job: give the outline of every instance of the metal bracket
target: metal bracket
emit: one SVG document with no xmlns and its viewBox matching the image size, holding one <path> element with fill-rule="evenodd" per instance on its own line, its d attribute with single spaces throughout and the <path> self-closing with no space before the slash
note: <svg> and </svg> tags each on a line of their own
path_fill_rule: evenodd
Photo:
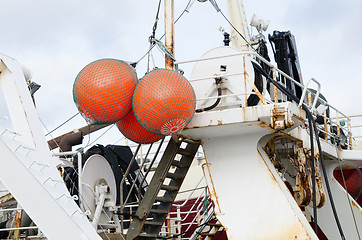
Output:
<svg viewBox="0 0 362 240">
<path fill-rule="evenodd" d="M 274 106 L 271 113 L 271 127 L 274 129 L 279 130 L 283 130 L 287 128 L 291 127 L 295 124 L 293 120 L 291 120 L 290 115 L 289 117 L 288 110 L 284 107 Z"/>
</svg>

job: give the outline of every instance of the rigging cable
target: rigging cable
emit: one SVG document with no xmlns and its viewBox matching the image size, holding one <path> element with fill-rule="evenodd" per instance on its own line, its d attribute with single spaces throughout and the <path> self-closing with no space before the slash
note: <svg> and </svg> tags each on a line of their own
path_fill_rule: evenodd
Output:
<svg viewBox="0 0 362 240">
<path fill-rule="evenodd" d="M 154 23 L 152 30 L 152 34 L 149 38 L 150 45 L 149 50 L 146 54 L 147 56 L 148 54 L 147 71 L 148 73 L 149 71 L 150 55 L 150 53 L 155 44 L 154 42 L 156 30 L 157 30 L 157 26 L 159 19 L 159 15 L 161 4 L 161 0 L 159 0 L 157 11 Z M 136 63 L 137 64 L 139 61 L 136 62 Z"/>
<path fill-rule="evenodd" d="M 98 137 L 93 141 L 89 144 L 89 142 L 83 149 L 90 145 L 92 145 L 103 136 L 112 128 L 116 125 L 115 124 L 111 124 L 111 126 Z"/>
<path fill-rule="evenodd" d="M 55 128 L 51 131 L 49 132 L 48 130 L 48 133 L 44 136 L 47 136 L 53 132 L 58 129 L 62 126 L 68 122 L 80 113 L 78 112 L 64 122 Z"/>
<path fill-rule="evenodd" d="M 190 4 L 192 0 L 189 0 L 189 1 L 186 6 L 184 10 L 182 12 L 174 22 L 175 25 L 183 15 L 185 12 L 189 12 L 188 9 Z M 156 44 L 151 44 L 149 49 L 139 60 L 135 62 L 137 64 L 147 56 L 151 51 L 155 45 Z M 164 34 L 158 39 L 160 40 L 164 38 L 165 34 Z M 157 28 L 157 25 L 156 26 Z"/>
<path fill-rule="evenodd" d="M 342 239 L 345 240 L 345 237 L 341 226 L 335 206 L 332 194 L 329 183 L 328 177 L 325 166 L 324 161 L 324 159 L 318 135 L 318 129 L 316 128 L 316 124 L 314 120 L 312 115 L 309 110 L 308 107 L 303 104 L 301 106 L 306 113 L 308 118 L 311 120 L 313 126 L 319 152 L 319 156 L 322 167 L 323 174 L 326 184 L 326 186 L 331 205 L 334 217 L 340 234 Z M 282 92 L 288 96 L 297 103 L 299 99 L 287 89 L 269 76 L 266 71 L 256 64 L 254 64 L 265 77 Z"/>
<path fill-rule="evenodd" d="M 48 133 L 47 136 L 49 133 L 51 137 L 53 142 L 57 145 L 56 146 L 60 148 L 59 144 L 58 143 L 51 134 L 51 132 L 49 132 L 49 131 L 44 123 L 40 117 L 39 119 L 40 121 L 43 126 Z M 52 151 L 53 154 L 54 152 L 54 150 L 50 150 Z"/>
</svg>

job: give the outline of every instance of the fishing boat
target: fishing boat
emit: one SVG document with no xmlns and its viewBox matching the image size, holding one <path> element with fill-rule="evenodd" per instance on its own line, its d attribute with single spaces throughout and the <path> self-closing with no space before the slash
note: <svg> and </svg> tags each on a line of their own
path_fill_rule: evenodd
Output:
<svg viewBox="0 0 362 240">
<path fill-rule="evenodd" d="M 258 31 L 251 37 L 242 1 L 228 0 L 229 17 L 225 16 L 214 0 L 209 0 L 216 11 L 221 12 L 230 25 L 230 33 L 221 28 L 220 46 L 216 46 L 196 59 L 176 60 L 174 53 L 174 0 L 165 0 L 165 42 L 155 38 L 158 19 L 157 13 L 148 55 L 156 45 L 165 53 L 165 68 L 148 69 L 144 77 L 138 81 L 134 70 L 138 64 L 112 59 L 103 59 L 92 62 L 80 71 L 75 81 L 73 90 L 74 100 L 82 116 L 88 121 L 88 125 L 50 140 L 46 139 L 35 105 L 35 92 L 41 87 L 32 81 L 30 72 L 16 60 L 0 53 L 0 80 L 13 128 L 9 128 L 7 116 L 0 120 L 0 239 L 209 239 L 362 239 L 362 148 L 353 133 L 352 117 L 330 105 L 322 93 L 322 84 L 316 79 L 303 80 L 297 48 L 297 38 L 289 31 L 275 31 L 266 38 L 265 33 L 269 22 L 255 15 L 249 24 Z M 83 145 L 83 136 L 116 123 L 122 133 L 131 140 L 122 145 Z M 121 75 L 121 94 L 114 85 L 97 93 L 92 81 L 110 84 L 113 75 Z M 189 10 L 196 1 L 189 1 L 185 10 Z M 268 52 L 267 41 L 272 46 L 272 56 Z M 104 76 L 110 68 L 113 74 Z M 189 73 L 182 69 L 192 69 Z"/>
</svg>

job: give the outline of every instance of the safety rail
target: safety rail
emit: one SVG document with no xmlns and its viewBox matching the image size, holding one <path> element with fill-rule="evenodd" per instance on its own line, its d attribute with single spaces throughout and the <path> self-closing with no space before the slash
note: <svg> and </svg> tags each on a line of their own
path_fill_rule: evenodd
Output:
<svg viewBox="0 0 362 240">
<path fill-rule="evenodd" d="M 350 115 L 349 118 L 352 119 L 356 119 L 356 117 L 359 121 L 359 124 L 351 125 L 350 128 L 353 129 L 362 129 L 362 114 L 358 114 L 356 115 Z M 362 138 L 362 137 L 362 133 L 360 133 L 359 132 L 361 131 L 358 131 L 358 134 L 358 135 L 353 135 L 353 138 L 356 139 Z M 360 134 L 361 134 L 360 136 L 359 134 Z"/>
<path fill-rule="evenodd" d="M 45 237 L 43 235 L 37 226 L 20 226 L 18 219 L 17 220 L 15 219 L 19 217 L 19 212 L 23 212 L 23 208 L 17 207 L 15 208 L 0 208 L 0 213 L 9 212 L 16 212 L 16 213 L 13 217 L 11 225 L 11 227 L 8 227 L 0 228 L 0 233 L 3 232 L 9 232 L 9 236 L 13 234 L 11 233 L 14 232 L 14 238 L 18 239 L 18 238 L 22 239 L 24 238 L 28 239 L 33 238 L 40 239 Z M 20 234 L 20 231 L 24 231 L 26 230 L 36 230 L 38 231 L 37 235 L 34 235 L 28 236 L 25 234 Z"/>
<path fill-rule="evenodd" d="M 196 190 L 200 189 L 199 186 L 205 179 L 204 175 L 198 182 L 194 189 L 189 190 L 190 192 L 189 196 L 180 204 L 173 204 L 173 208 L 176 208 L 176 211 L 170 211 L 170 219 L 174 220 L 177 224 L 177 231 L 182 233 L 182 227 L 185 226 L 186 230 L 184 231 L 189 231 L 193 225 L 198 225 L 199 222 L 197 220 L 201 218 L 202 214 L 201 213 L 202 207 L 207 200 L 208 196 L 207 187 L 202 187 L 203 190 L 197 196 L 193 197 L 195 194 Z M 181 209 L 189 204 L 191 201 L 191 206 L 188 211 L 183 212 Z M 194 213 L 195 215 L 191 221 L 185 221 Z M 208 209 L 211 205 L 211 203 L 209 200 Z M 190 200 L 193 199 L 193 202 Z"/>
<path fill-rule="evenodd" d="M 351 118 L 331 105 L 321 97 L 321 84 L 313 78 L 308 81 L 306 85 L 300 83 L 279 69 L 267 60 L 255 52 L 249 51 L 245 52 L 242 52 L 212 57 L 180 61 L 174 62 L 177 70 L 180 64 L 194 63 L 222 58 L 225 58 L 238 56 L 248 56 L 267 65 L 270 69 L 270 76 L 280 84 L 287 88 L 287 82 L 293 83 L 302 89 L 302 95 L 299 102 L 297 103 L 299 106 L 303 105 L 309 108 L 314 117 L 323 119 L 322 123 L 317 126 L 320 132 L 324 134 L 323 139 L 331 141 L 333 143 L 337 143 L 337 140 L 344 136 L 350 140 L 346 143 L 347 149 L 352 149 L 353 147 L 352 141 L 354 137 L 351 130 Z M 200 99 L 196 99 L 196 101 L 202 101 L 210 99 L 222 98 L 234 96 L 245 96 L 251 94 L 257 95 L 263 104 L 271 104 L 288 101 L 288 97 L 274 86 L 273 90 L 274 95 L 271 94 L 271 99 L 266 99 L 255 91 L 256 88 L 254 83 L 247 81 L 251 86 L 255 92 L 236 93 L 225 95 L 208 97 Z M 191 82 L 214 80 L 216 76 L 205 77 L 192 79 L 188 80 Z M 218 77 L 238 76 L 249 75 L 244 72 L 238 72 L 234 73 L 228 73 Z M 317 90 L 308 88 L 310 82 L 314 82 L 317 86 Z M 317 112 L 318 105 L 324 105 L 325 110 L 322 112 Z M 340 119 L 344 119 L 348 123 L 347 126 L 342 126 Z M 329 113 L 333 110 L 334 114 Z M 245 58 L 242 60 L 245 62 Z"/>
<path fill-rule="evenodd" d="M 172 239 L 184 240 L 191 239 L 195 231 L 204 223 L 205 223 L 210 214 L 213 215 L 213 206 L 209 196 L 207 188 L 205 185 L 205 178 L 203 175 L 198 182 L 195 187 L 184 192 L 190 192 L 187 198 L 178 203 L 172 204 L 172 208 L 161 232 L 160 231 L 160 236 L 168 237 L 172 237 L 174 234 L 178 236 Z M 184 235 L 180 235 L 180 233 L 189 233 Z"/>
</svg>

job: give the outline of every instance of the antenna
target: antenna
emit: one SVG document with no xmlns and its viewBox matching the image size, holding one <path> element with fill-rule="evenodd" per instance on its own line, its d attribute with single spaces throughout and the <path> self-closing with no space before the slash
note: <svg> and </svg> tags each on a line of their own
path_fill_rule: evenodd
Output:
<svg viewBox="0 0 362 240">
<path fill-rule="evenodd" d="M 255 42 L 264 41 L 265 43 L 265 36 L 263 35 L 263 31 L 266 31 L 269 25 L 270 21 L 271 20 L 266 20 L 254 14 L 251 20 L 250 26 L 251 24 L 251 26 L 256 28 L 259 34 L 257 35 L 252 36 L 251 40 L 255 43 Z"/>
</svg>

